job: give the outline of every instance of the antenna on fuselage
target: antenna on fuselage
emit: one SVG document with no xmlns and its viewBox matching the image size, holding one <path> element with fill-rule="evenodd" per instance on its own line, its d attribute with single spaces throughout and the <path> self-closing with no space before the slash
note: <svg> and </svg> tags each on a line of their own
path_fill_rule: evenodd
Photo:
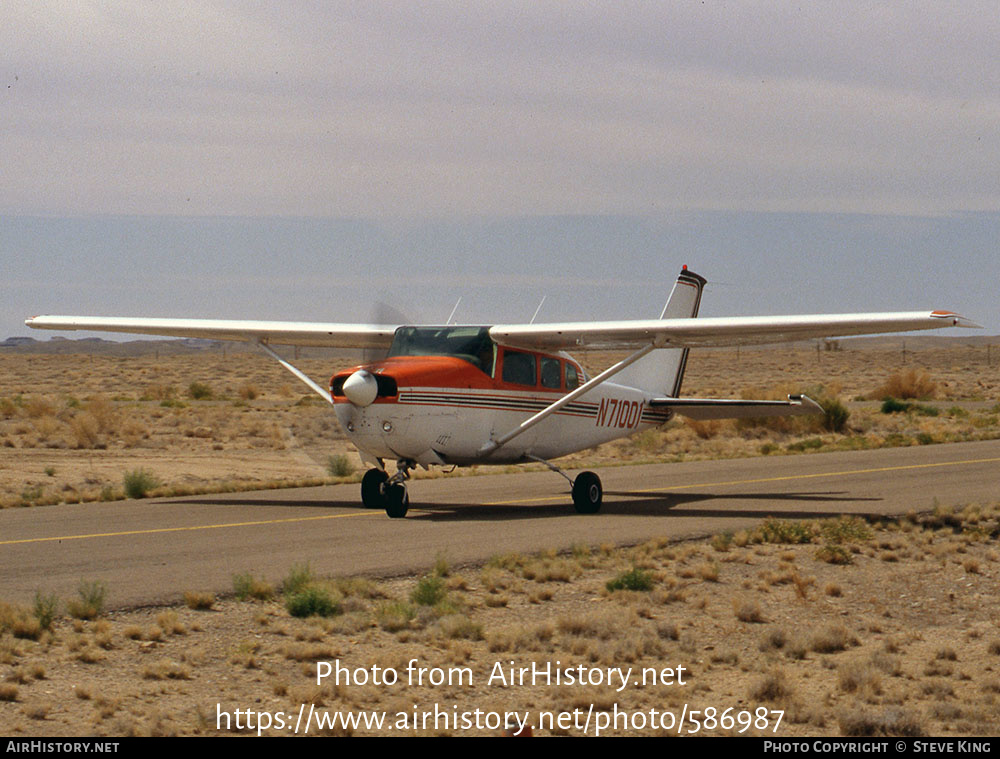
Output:
<svg viewBox="0 0 1000 759">
<path fill-rule="evenodd" d="M 533 324 L 539 313 L 541 308 L 544 303 L 547 296 L 543 296 L 532 317 L 529 324 Z"/>
<path fill-rule="evenodd" d="M 461 303 L 462 297 L 460 296 L 457 301 L 450 314 L 446 321 L 446 325 L 453 323 L 453 318 L 458 308 L 460 303 Z"/>
</svg>

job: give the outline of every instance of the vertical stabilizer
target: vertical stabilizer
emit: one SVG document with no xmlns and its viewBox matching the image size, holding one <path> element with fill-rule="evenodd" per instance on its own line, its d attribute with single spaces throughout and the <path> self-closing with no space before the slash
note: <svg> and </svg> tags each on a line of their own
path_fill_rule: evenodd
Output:
<svg viewBox="0 0 1000 759">
<path fill-rule="evenodd" d="M 668 348 L 656 350 L 621 372 L 614 382 L 635 387 L 657 396 L 678 397 L 680 391 L 689 349 Z M 675 283 L 661 315 L 660 319 L 693 318 L 697 316 L 704 287 L 706 283 L 705 279 L 684 267 Z"/>
</svg>

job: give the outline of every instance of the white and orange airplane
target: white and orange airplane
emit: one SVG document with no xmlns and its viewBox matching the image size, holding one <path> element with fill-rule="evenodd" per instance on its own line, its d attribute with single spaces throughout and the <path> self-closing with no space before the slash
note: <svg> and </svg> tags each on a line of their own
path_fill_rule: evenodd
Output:
<svg viewBox="0 0 1000 759">
<path fill-rule="evenodd" d="M 980 326 L 950 311 L 716 318 L 696 318 L 706 280 L 683 267 L 658 320 L 534 324 L 414 326 L 154 318 L 38 316 L 25 320 L 29 328 L 100 331 L 239 341 L 256 344 L 328 402 L 369 469 L 361 480 L 361 500 L 367 508 L 384 508 L 390 517 L 404 517 L 410 504 L 405 485 L 414 467 L 540 462 L 569 479 L 577 512 L 597 513 L 604 497 L 598 475 L 584 471 L 572 479 L 549 460 L 663 424 L 678 414 L 699 420 L 817 413 L 823 410 L 807 396 L 789 396 L 787 401 L 681 398 L 680 391 L 689 349 L 943 328 Z M 270 345 L 321 346 L 388 350 L 386 356 L 335 374 L 325 389 L 274 352 Z M 565 350 L 632 350 L 628 356 L 592 378 Z M 395 473 L 386 472 L 385 460 L 396 461 Z"/>
</svg>

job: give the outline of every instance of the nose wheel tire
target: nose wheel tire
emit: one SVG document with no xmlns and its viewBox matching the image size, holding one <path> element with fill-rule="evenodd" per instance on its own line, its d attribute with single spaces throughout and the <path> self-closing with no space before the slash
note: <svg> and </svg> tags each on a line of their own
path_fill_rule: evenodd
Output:
<svg viewBox="0 0 1000 759">
<path fill-rule="evenodd" d="M 386 497 L 384 493 L 384 485 L 388 478 L 387 472 L 377 469 L 369 469 L 363 477 L 361 484 L 361 496 L 364 507 L 370 509 L 384 509 L 387 505 Z"/>
<path fill-rule="evenodd" d="M 404 485 L 400 484 L 395 484 L 385 487 L 385 511 L 390 518 L 401 518 L 405 517 L 408 510 L 409 502 L 408 494 Z"/>
<path fill-rule="evenodd" d="M 587 471 L 578 474 L 573 483 L 572 495 L 575 508 L 578 513 L 585 514 L 597 513 L 601 508 L 603 497 L 603 489 L 600 479 L 595 473 Z"/>
</svg>

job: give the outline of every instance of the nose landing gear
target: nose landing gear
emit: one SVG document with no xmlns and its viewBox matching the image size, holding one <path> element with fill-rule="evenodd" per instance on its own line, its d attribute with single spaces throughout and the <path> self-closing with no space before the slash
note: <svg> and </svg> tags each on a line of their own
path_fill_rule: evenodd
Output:
<svg viewBox="0 0 1000 759">
<path fill-rule="evenodd" d="M 409 478 L 409 472 L 415 465 L 414 461 L 402 460 L 397 463 L 397 472 L 391 476 L 379 469 L 369 469 L 362 478 L 361 488 L 362 502 L 365 507 L 370 509 L 379 508 L 384 509 L 390 518 L 405 518 L 409 505 L 409 499 L 405 483 Z"/>
</svg>

